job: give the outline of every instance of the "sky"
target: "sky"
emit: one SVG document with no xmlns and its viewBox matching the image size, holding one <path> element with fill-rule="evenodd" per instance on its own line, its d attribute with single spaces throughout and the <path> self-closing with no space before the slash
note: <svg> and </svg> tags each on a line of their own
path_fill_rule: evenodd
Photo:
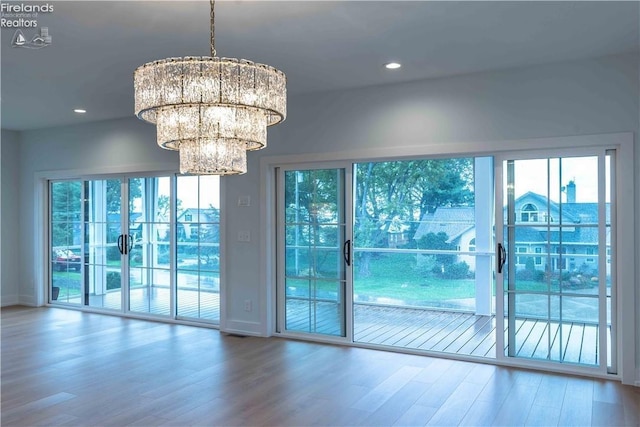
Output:
<svg viewBox="0 0 640 427">
<path fill-rule="evenodd" d="M 576 201 L 580 203 L 597 203 L 597 186 L 598 182 L 597 169 L 597 156 L 584 157 L 541 159 L 515 160 L 515 198 L 519 197 L 529 191 L 545 196 L 549 193 L 551 200 L 558 202 L 562 196 L 562 202 L 566 202 L 566 194 L 560 189 L 572 180 L 576 183 Z M 178 176 L 178 197 L 181 201 L 181 208 L 207 208 L 211 206 L 220 208 L 220 195 L 219 176 L 212 175 L 208 176 Z M 170 195 L 170 182 L 168 178 L 159 180 L 159 195 Z M 609 158 L 607 157 L 606 166 L 608 176 L 609 170 Z M 607 189 L 606 202 L 610 201 L 609 190 Z M 548 189 L 548 178 L 550 178 L 550 185 Z M 506 180 L 506 167 L 504 175 Z"/>
<path fill-rule="evenodd" d="M 181 202 L 180 209 L 193 208 L 208 208 L 211 206 L 220 209 L 220 188 L 219 181 L 220 177 L 215 175 L 201 176 L 179 176 L 177 180 L 177 197 Z M 159 184 L 159 195 L 170 195 L 170 180 L 168 179 L 160 179 Z"/>
<path fill-rule="evenodd" d="M 537 159 L 515 160 L 515 198 L 519 197 L 529 191 L 545 196 L 549 193 L 550 199 L 556 202 L 562 201 L 566 203 L 566 193 L 561 191 L 561 187 L 565 186 L 572 180 L 576 185 L 576 203 L 597 203 L 598 177 L 597 156 L 567 158 Z M 609 170 L 609 160 L 607 157 L 606 165 L 607 175 Z M 606 202 L 610 201 L 609 191 L 607 189 Z M 506 168 L 504 174 L 506 180 Z M 548 180 L 550 185 L 548 189 Z"/>
</svg>

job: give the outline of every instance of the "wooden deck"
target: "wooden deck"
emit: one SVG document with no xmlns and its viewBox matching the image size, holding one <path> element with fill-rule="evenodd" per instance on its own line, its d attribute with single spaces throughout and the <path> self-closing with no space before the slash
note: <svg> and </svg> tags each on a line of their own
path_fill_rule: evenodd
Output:
<svg viewBox="0 0 640 427">
<path fill-rule="evenodd" d="M 437 351 L 486 357 L 495 357 L 495 318 L 491 316 L 478 316 L 468 313 L 445 311 L 439 311 L 358 305 L 354 315 L 354 339 L 358 342 L 402 347 L 421 350 Z"/>
<path fill-rule="evenodd" d="M 177 316 L 182 318 L 203 320 L 218 323 L 220 318 L 219 292 L 200 291 L 185 289 L 179 289 L 177 295 Z M 132 289 L 130 293 L 130 312 L 150 314 L 161 316 L 170 316 L 170 295 L 168 287 L 154 287 L 149 288 L 143 287 Z M 120 311 L 122 306 L 122 297 L 120 291 L 109 291 L 103 295 L 90 295 L 89 306 L 94 307 Z M 59 301 L 74 304 L 80 304 L 82 300 L 78 297 L 63 300 Z"/>
<path fill-rule="evenodd" d="M 496 351 L 496 316 L 480 316 L 469 313 L 361 304 L 354 304 L 354 342 L 419 350 L 433 351 L 494 358 Z M 597 326 L 583 323 L 564 323 L 561 328 L 557 322 L 548 322 L 536 319 L 522 318 L 516 320 L 516 356 L 521 357 L 593 365 L 599 363 L 599 347 Z M 288 300 L 287 325 L 288 330 L 334 335 L 342 335 L 337 305 L 329 302 L 321 302 L 312 307 L 302 301 Z M 505 318 L 505 343 L 507 322 Z"/>
</svg>

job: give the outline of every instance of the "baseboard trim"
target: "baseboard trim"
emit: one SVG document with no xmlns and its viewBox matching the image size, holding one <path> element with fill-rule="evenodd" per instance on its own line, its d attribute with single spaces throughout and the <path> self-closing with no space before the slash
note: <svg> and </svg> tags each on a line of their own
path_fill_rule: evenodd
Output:
<svg viewBox="0 0 640 427">
<path fill-rule="evenodd" d="M 37 304 L 34 303 L 34 299 L 35 297 L 24 296 L 20 296 L 19 299 L 18 305 L 26 306 L 31 307 L 37 307 Z"/>
<path fill-rule="evenodd" d="M 11 296 L 2 297 L 2 299 L 0 303 L 0 307 L 4 307 L 11 306 L 20 305 L 19 303 L 19 299 L 17 295 L 9 295 Z"/>
<path fill-rule="evenodd" d="M 236 335 L 240 335 L 262 337 L 263 335 L 261 332 L 261 324 L 257 322 L 251 322 L 232 320 L 228 320 L 226 323 L 224 328 L 221 327 L 221 332 Z"/>
</svg>

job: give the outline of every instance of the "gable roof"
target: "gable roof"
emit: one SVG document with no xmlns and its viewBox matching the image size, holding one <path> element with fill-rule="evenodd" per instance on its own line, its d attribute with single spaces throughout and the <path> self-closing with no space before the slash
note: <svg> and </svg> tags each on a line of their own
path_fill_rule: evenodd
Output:
<svg viewBox="0 0 640 427">
<path fill-rule="evenodd" d="M 545 196 L 530 191 L 515 199 L 516 206 L 520 206 L 527 203 L 532 203 L 537 206 L 540 211 L 546 212 L 547 202 L 556 223 L 560 221 L 560 214 L 562 217 L 562 224 L 597 224 L 598 220 L 598 203 L 565 203 L 567 202 L 558 203 L 547 199 Z M 606 222 L 610 223 L 610 209 L 606 208 Z M 606 203 L 607 207 L 609 207 L 609 203 Z M 503 208 L 506 210 L 506 206 Z"/>
<path fill-rule="evenodd" d="M 541 195 L 533 192 L 527 192 L 516 199 L 516 206 L 521 206 L 527 203 L 534 203 L 541 212 L 546 212 L 547 205 L 555 219 L 548 237 L 546 229 L 541 231 L 541 227 L 546 227 L 544 223 L 532 223 L 531 226 L 517 227 L 516 232 L 516 240 L 520 242 L 545 242 L 549 236 L 551 242 L 580 243 L 598 242 L 598 203 L 559 203 L 552 201 Z M 437 234 L 443 231 L 448 237 L 448 243 L 453 242 L 463 234 L 475 227 L 475 207 L 438 207 L 435 212 L 424 215 L 413 237 L 415 241 L 430 233 Z M 606 216 L 606 223 L 610 224 L 610 212 L 609 203 L 607 203 Z M 574 225 L 587 225 L 592 223 L 594 227 L 574 227 Z M 559 225 L 563 226 L 561 235 L 558 229 Z M 562 224 L 558 222 L 562 217 Z M 606 233 L 611 233 L 609 228 Z"/>
<path fill-rule="evenodd" d="M 449 244 L 467 231 L 475 227 L 475 207 L 439 207 L 435 212 L 425 214 L 413 237 L 415 241 L 430 233 L 437 234 L 443 231 L 448 237 Z"/>
<path fill-rule="evenodd" d="M 220 217 L 219 214 L 219 210 L 214 208 L 204 208 L 200 209 L 196 208 L 186 208 L 178 215 L 177 220 L 179 222 L 207 223 L 214 222 L 219 222 Z M 184 215 L 191 214 L 193 218 L 189 221 L 185 221 Z"/>
</svg>

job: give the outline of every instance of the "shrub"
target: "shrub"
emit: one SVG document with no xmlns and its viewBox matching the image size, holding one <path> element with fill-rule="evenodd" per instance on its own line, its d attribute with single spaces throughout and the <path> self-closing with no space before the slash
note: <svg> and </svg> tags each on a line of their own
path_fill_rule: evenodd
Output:
<svg viewBox="0 0 640 427">
<path fill-rule="evenodd" d="M 469 277 L 470 273 L 470 266 L 464 261 L 447 265 L 438 263 L 436 255 L 436 259 L 422 267 L 422 271 L 429 271 L 432 276 L 445 279 L 465 279 Z"/>
<path fill-rule="evenodd" d="M 540 270 L 531 270 L 526 268 L 524 269 L 520 269 L 516 271 L 516 279 L 526 281 L 534 281 L 541 282 L 545 280 L 545 273 Z"/>
<path fill-rule="evenodd" d="M 436 267 L 436 263 L 435 256 L 432 255 L 418 254 L 417 261 L 415 266 L 415 270 L 420 276 L 424 277 L 428 277 L 433 275 L 434 270 Z M 438 265 L 438 269 L 440 268 Z"/>
<path fill-rule="evenodd" d="M 458 263 L 452 264 L 445 268 L 444 274 L 442 272 L 442 277 L 449 279 L 463 279 L 468 277 L 469 273 L 469 265 L 463 261 Z"/>
</svg>

